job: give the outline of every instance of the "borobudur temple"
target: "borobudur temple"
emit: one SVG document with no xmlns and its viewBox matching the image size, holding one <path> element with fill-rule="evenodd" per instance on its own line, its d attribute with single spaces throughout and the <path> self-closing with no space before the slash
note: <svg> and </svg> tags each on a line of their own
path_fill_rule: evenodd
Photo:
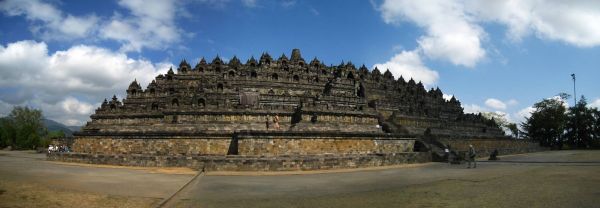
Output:
<svg viewBox="0 0 600 208">
<path fill-rule="evenodd" d="M 533 144 L 508 139 L 494 121 L 475 114 L 465 114 L 459 101 L 453 97 L 447 101 L 439 88 L 427 90 L 422 83 L 400 77 L 396 79 L 388 69 L 383 73 L 377 68 L 370 70 L 363 65 L 357 68 L 350 62 L 327 66 L 316 58 L 306 62 L 298 49 L 294 49 L 289 58 L 284 54 L 275 59 L 264 52 L 257 61 L 253 56 L 244 63 L 235 56 L 227 63 L 217 56 L 209 63 L 203 58 L 193 67 L 184 59 L 178 68 L 157 76 L 145 89 L 135 80 L 128 86 L 126 99 L 120 100 L 115 96 L 103 102 L 80 132 L 74 134 L 73 153 L 57 153 L 49 155 L 48 159 L 89 163 L 143 166 L 182 166 L 215 170 L 305 170 L 378 166 L 430 161 L 436 157 L 436 151 L 449 144 L 458 150 L 466 147 L 467 143 L 475 143 L 483 155 L 492 149 L 499 149 L 504 152 L 521 152 L 534 150 Z"/>
</svg>

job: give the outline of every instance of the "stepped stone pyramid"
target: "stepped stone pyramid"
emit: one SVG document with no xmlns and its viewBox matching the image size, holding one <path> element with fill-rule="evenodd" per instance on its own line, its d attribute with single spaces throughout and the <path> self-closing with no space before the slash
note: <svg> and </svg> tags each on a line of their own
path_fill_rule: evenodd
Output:
<svg viewBox="0 0 600 208">
<path fill-rule="evenodd" d="M 363 65 L 357 68 L 350 61 L 328 66 L 316 58 L 307 63 L 298 49 L 294 49 L 289 59 L 284 53 L 276 60 L 267 53 L 263 53 L 258 60 L 252 57 L 244 63 L 235 56 L 226 64 L 218 55 L 209 63 L 203 58 L 193 67 L 184 59 L 178 67 L 158 76 L 144 88 L 135 80 L 128 86 L 126 99 L 120 100 L 115 96 L 104 101 L 81 131 L 75 133 L 74 151 L 79 153 L 107 155 L 184 156 L 236 155 L 247 156 L 381 154 L 391 154 L 413 152 L 421 137 L 428 135 L 449 138 L 497 138 L 503 136 L 503 132 L 492 120 L 488 120 L 479 115 L 464 113 L 459 101 L 455 97 L 446 101 L 440 88 L 426 90 L 422 83 L 400 77 L 396 79 L 388 69 L 383 73 L 377 68 L 370 70 Z"/>
</svg>

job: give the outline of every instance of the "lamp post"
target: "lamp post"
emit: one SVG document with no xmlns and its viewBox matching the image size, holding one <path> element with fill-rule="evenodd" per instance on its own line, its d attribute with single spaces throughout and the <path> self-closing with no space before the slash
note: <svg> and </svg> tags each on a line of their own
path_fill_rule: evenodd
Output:
<svg viewBox="0 0 600 208">
<path fill-rule="evenodd" d="M 576 77 L 574 73 L 571 74 L 571 75 L 573 82 L 574 98 L 574 107 L 577 103 L 576 87 Z"/>
<path fill-rule="evenodd" d="M 573 108 L 575 115 L 575 126 L 574 133 L 575 137 L 573 142 L 576 144 L 577 144 L 579 139 L 578 136 L 578 121 L 579 111 L 577 108 L 577 104 L 576 85 L 576 77 L 574 73 L 571 74 L 573 81 L 574 99 L 575 104 L 574 102 Z"/>
</svg>

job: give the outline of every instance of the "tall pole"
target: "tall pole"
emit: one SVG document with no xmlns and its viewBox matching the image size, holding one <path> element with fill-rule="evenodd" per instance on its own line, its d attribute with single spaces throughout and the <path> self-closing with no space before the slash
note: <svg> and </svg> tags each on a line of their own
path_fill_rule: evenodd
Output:
<svg viewBox="0 0 600 208">
<path fill-rule="evenodd" d="M 574 73 L 572 74 L 571 74 L 573 81 L 574 97 L 574 107 L 577 103 L 577 99 L 576 88 L 576 77 Z"/>
<path fill-rule="evenodd" d="M 576 144 L 577 144 L 579 139 L 578 136 L 578 119 L 579 113 L 577 107 L 577 103 L 576 86 L 576 77 L 574 73 L 572 74 L 571 74 L 573 81 L 574 98 L 575 104 L 574 102 L 573 108 L 575 115 L 575 127 L 574 132 L 575 137 L 573 142 Z"/>
</svg>

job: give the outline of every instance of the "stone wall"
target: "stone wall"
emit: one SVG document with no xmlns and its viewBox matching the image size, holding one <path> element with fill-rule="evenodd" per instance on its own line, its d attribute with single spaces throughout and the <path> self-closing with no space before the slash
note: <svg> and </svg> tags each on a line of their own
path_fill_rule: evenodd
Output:
<svg viewBox="0 0 600 208">
<path fill-rule="evenodd" d="M 75 153 L 53 153 L 48 155 L 48 160 L 97 164 L 155 167 L 179 167 L 204 168 L 209 171 L 267 171 L 312 170 L 350 168 L 370 167 L 427 162 L 431 162 L 431 152 L 413 152 L 415 138 L 383 137 L 316 137 L 308 135 L 283 135 L 239 135 L 237 141 L 237 155 L 227 155 L 234 140 L 230 137 L 222 136 L 205 137 L 201 138 L 179 136 L 148 138 L 115 137 L 111 138 L 104 136 L 77 138 L 73 147 Z M 461 152 L 467 151 L 469 144 L 473 144 L 479 157 L 486 157 L 496 148 L 501 155 L 541 151 L 546 150 L 535 143 L 526 141 L 505 139 L 455 138 L 436 138 L 444 144 L 450 144 L 453 150 Z"/>
<path fill-rule="evenodd" d="M 153 156 L 137 154 L 124 154 L 114 155 L 79 153 L 54 153 L 48 154 L 48 160 L 54 161 L 73 162 L 95 164 L 102 164 L 132 166 L 155 167 L 188 167 L 196 169 L 200 169 L 204 168 L 207 171 L 284 171 L 307 170 L 318 170 L 373 167 L 415 163 L 421 163 L 431 161 L 431 157 L 430 153 L 414 152 L 407 153 L 381 154 L 359 154 L 337 155 L 302 155 L 270 157 L 232 156 L 205 156 L 201 155 L 185 156 Z"/>
<path fill-rule="evenodd" d="M 540 147 L 538 143 L 527 141 L 522 140 L 506 139 L 476 139 L 478 138 L 470 139 L 447 139 L 439 139 L 437 140 L 445 144 L 449 144 L 453 150 L 458 151 L 468 151 L 469 143 L 473 145 L 478 157 L 488 157 L 496 148 L 499 152 L 499 155 L 517 154 L 522 153 L 542 151 L 547 149 Z"/>
<path fill-rule="evenodd" d="M 391 118 L 392 121 L 397 124 L 404 127 L 409 133 L 416 134 L 423 134 L 428 129 L 430 130 L 430 134 L 435 135 L 452 135 L 457 136 L 480 137 L 496 137 L 504 135 L 504 132 L 500 128 L 486 125 L 482 123 L 466 121 L 451 121 L 437 118 L 433 118 L 409 116 L 396 116 Z"/>
<path fill-rule="evenodd" d="M 139 115 L 132 113 L 124 115 L 122 114 L 113 114 L 95 115 L 93 121 L 89 124 L 106 125 L 147 125 L 165 123 L 173 123 L 173 117 L 177 116 L 176 123 L 195 124 L 202 124 L 218 122 L 258 123 L 264 123 L 269 115 L 271 120 L 276 113 L 279 115 L 280 123 L 290 123 L 293 108 L 289 111 L 247 111 L 244 109 L 239 110 L 237 109 L 226 111 L 210 111 L 203 109 L 184 109 L 165 112 L 160 115 L 153 115 L 154 119 L 148 115 L 144 116 L 143 114 Z M 356 111 L 344 112 L 342 113 L 330 112 L 308 111 L 304 110 L 302 117 L 304 121 L 309 121 L 313 113 L 317 115 L 319 122 L 330 123 L 347 123 L 373 125 L 377 125 L 377 119 L 375 115 L 371 115 L 367 113 Z"/>
<path fill-rule="evenodd" d="M 294 136 L 240 136 L 238 140 L 237 151 L 239 155 L 264 156 L 293 155 L 345 154 L 370 154 L 412 152 L 415 138 L 358 137 L 326 137 Z M 155 138 L 135 138 L 96 136 L 77 137 L 72 148 L 74 152 L 84 153 L 113 155 L 124 154 L 165 155 L 226 155 L 232 143 L 231 137 L 204 137 L 200 138 L 176 136 Z"/>
<path fill-rule="evenodd" d="M 74 152 L 84 153 L 113 155 L 124 154 L 164 155 L 191 155 L 195 154 L 212 155 L 226 155 L 230 144 L 230 138 L 196 138 L 198 139 L 184 138 L 152 139 L 134 139 L 114 137 L 86 137 L 84 138 L 76 138 L 72 148 Z"/>
<path fill-rule="evenodd" d="M 327 154 L 360 154 L 383 153 L 391 153 L 412 152 L 414 144 L 414 138 L 328 138 L 276 137 L 252 137 L 248 138 L 243 138 L 239 140 L 239 155 L 254 155 L 258 156 L 263 155 L 267 156 L 286 155 L 304 155 Z"/>
</svg>

